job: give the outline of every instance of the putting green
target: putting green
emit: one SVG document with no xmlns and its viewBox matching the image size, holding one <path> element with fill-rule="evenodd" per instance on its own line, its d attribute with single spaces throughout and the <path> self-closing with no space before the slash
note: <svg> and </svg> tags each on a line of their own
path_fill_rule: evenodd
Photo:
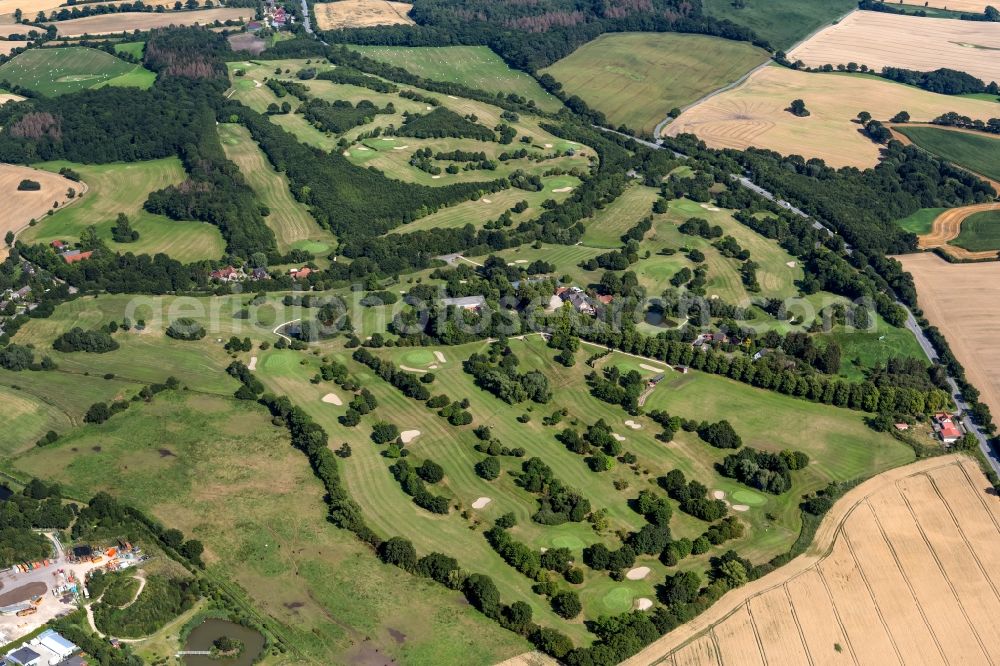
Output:
<svg viewBox="0 0 1000 666">
<path fill-rule="evenodd" d="M 300 249 L 315 255 L 327 252 L 330 250 L 329 244 L 318 241 L 303 240 L 294 243 L 292 247 L 296 249 Z"/>
<path fill-rule="evenodd" d="M 744 504 L 750 506 L 759 506 L 765 504 L 767 500 L 765 496 L 750 490 L 740 489 L 733 492 L 731 496 L 733 503 L 738 504 Z"/>
<path fill-rule="evenodd" d="M 558 548 L 567 548 L 574 551 L 583 549 L 586 545 L 582 539 L 571 535 L 561 535 L 553 538 L 551 542 L 553 547 Z"/>
<path fill-rule="evenodd" d="M 431 351 L 424 349 L 416 349 L 406 352 L 403 356 L 403 362 L 405 365 L 418 367 L 433 364 L 436 359 Z"/>
<path fill-rule="evenodd" d="M 633 593 L 628 587 L 617 587 L 612 589 L 603 597 L 602 602 L 605 609 L 612 613 L 617 614 L 624 613 L 632 609 L 633 601 Z"/>
</svg>

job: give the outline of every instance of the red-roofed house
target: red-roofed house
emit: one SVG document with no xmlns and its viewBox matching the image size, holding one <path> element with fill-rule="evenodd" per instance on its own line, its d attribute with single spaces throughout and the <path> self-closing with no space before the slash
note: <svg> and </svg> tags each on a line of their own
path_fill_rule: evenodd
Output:
<svg viewBox="0 0 1000 666">
<path fill-rule="evenodd" d="M 210 277 L 213 279 L 217 279 L 226 282 L 240 279 L 240 272 L 235 268 L 229 265 L 228 267 L 210 272 Z"/>
<path fill-rule="evenodd" d="M 952 444 L 959 440 L 963 434 L 961 429 L 952 415 L 945 413 L 939 413 L 934 415 L 934 427 L 941 439 L 946 444 Z"/>
<path fill-rule="evenodd" d="M 297 280 L 306 278 L 313 272 L 311 268 L 307 267 L 304 267 L 300 269 L 291 269 L 290 274 L 291 278 Z"/>
<path fill-rule="evenodd" d="M 58 250 L 59 250 L 65 247 L 65 243 L 63 241 L 59 240 L 53 240 L 50 245 L 54 248 Z"/>
<path fill-rule="evenodd" d="M 66 263 L 70 264 L 89 259 L 93 253 L 92 251 L 88 251 L 84 252 L 79 250 L 73 250 L 62 253 L 62 257 Z"/>
</svg>

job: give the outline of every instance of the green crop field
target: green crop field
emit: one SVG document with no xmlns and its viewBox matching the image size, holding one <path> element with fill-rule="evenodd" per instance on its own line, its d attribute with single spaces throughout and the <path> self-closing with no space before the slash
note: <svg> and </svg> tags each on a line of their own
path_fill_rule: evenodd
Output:
<svg viewBox="0 0 1000 666">
<path fill-rule="evenodd" d="M 671 108 L 689 105 L 712 91 L 738 80 L 742 75 L 767 60 L 767 52 L 746 43 L 705 36 L 668 33 L 626 33 L 603 35 L 581 47 L 568 56 L 542 71 L 556 78 L 568 94 L 579 96 L 591 107 L 604 113 L 611 122 L 649 133 L 664 119 Z"/>
<path fill-rule="evenodd" d="M 963 221 L 960 233 L 950 244 L 972 251 L 979 251 L 1000 250 L 1000 211 L 988 211 L 975 214 Z"/>
<path fill-rule="evenodd" d="M 350 46 L 356 50 L 371 58 L 404 68 L 416 75 L 432 80 L 458 83 L 474 88 L 490 92 L 513 93 L 534 101 L 541 110 L 555 113 L 561 106 L 559 100 L 544 91 L 532 77 L 522 72 L 512 69 L 498 56 L 486 46 L 419 47 Z"/>
<path fill-rule="evenodd" d="M 0 78 L 49 96 L 63 94 L 107 85 L 146 88 L 150 87 L 155 79 L 155 74 L 138 65 L 128 63 L 105 52 L 85 47 L 66 47 L 68 48 L 31 49 L 0 66 Z"/>
<path fill-rule="evenodd" d="M 401 663 L 431 665 L 441 663 L 491 664 L 529 649 L 526 643 L 460 603 L 458 594 L 420 578 L 400 575 L 398 570 L 381 564 L 353 536 L 328 524 L 321 489 L 304 456 L 289 445 L 287 431 L 273 425 L 263 407 L 226 398 L 167 392 L 99 426 L 85 426 L 52 446 L 33 450 L 16 461 L 17 472 L 60 481 L 70 493 L 84 497 L 104 489 L 205 542 L 209 576 L 238 583 L 252 602 L 279 624 L 277 628 L 302 659 L 316 663 L 361 663 L 377 650 Z M 394 640 L 392 635 L 406 635 L 405 641 Z"/>
<path fill-rule="evenodd" d="M 777 49 L 787 50 L 812 33 L 857 7 L 857 3 L 851 0 L 752 0 L 742 3 L 742 8 L 731 0 L 704 0 L 704 10 L 706 14 L 725 19 L 752 29 Z"/>
<path fill-rule="evenodd" d="M 295 200 L 290 191 L 287 177 L 275 170 L 244 127 L 227 123 L 219 126 L 219 134 L 227 157 L 237 165 L 257 195 L 259 202 L 266 206 L 270 212 L 265 221 L 275 234 L 279 250 L 284 253 L 294 247 L 329 250 L 335 243 L 333 235 L 319 226 L 305 205 Z"/>
<path fill-rule="evenodd" d="M 923 208 L 905 218 L 896 221 L 896 224 L 905 230 L 918 235 L 922 235 L 930 232 L 934 220 L 943 212 L 948 209 L 942 208 Z"/>
<path fill-rule="evenodd" d="M 986 177 L 1000 180 L 1000 139 L 986 134 L 981 134 L 928 127 L 915 127 L 897 126 L 896 129 L 905 135 L 921 148 Z"/>
<path fill-rule="evenodd" d="M 44 218 L 23 232 L 22 237 L 26 242 L 47 244 L 55 240 L 76 241 L 86 226 L 96 225 L 99 237 L 114 251 L 152 254 L 163 252 L 178 260 L 187 262 L 205 259 L 218 259 L 226 247 L 217 227 L 204 223 L 191 221 L 177 221 L 145 211 L 143 206 L 150 192 L 183 182 L 185 174 L 179 158 L 166 158 L 152 161 L 98 165 L 85 165 L 66 162 L 47 162 L 35 166 L 56 172 L 61 168 L 68 167 L 79 173 L 88 190 L 79 201 Z M 118 243 L 112 240 L 111 231 L 118 213 L 126 213 L 133 228 L 141 234 L 135 243 Z"/>
</svg>

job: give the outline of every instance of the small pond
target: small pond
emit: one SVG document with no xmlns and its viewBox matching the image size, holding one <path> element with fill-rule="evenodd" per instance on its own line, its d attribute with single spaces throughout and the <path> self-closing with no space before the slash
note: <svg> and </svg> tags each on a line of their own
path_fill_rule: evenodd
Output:
<svg viewBox="0 0 1000 666">
<path fill-rule="evenodd" d="M 253 629 L 223 619 L 208 619 L 193 630 L 182 650 L 189 651 L 210 651 L 214 640 L 224 636 L 243 642 L 244 648 L 238 657 L 214 659 L 206 655 L 183 655 L 185 666 L 251 666 L 263 651 L 265 643 L 263 635 Z"/>
</svg>

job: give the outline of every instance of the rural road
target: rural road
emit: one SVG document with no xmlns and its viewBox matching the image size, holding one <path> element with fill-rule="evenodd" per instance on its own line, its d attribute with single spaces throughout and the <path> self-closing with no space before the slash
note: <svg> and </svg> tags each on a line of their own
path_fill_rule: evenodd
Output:
<svg viewBox="0 0 1000 666">
<path fill-rule="evenodd" d="M 311 35 L 313 34 L 309 12 L 309 8 L 306 0 L 301 0 L 302 11 L 303 15 L 303 26 L 306 32 Z"/>
<path fill-rule="evenodd" d="M 970 420 L 968 403 L 963 399 L 956 381 L 950 375 L 947 380 L 953 400 L 962 414 L 962 422 L 967 431 L 974 434 L 986 459 L 995 473 L 1000 477 L 1000 456 L 990 445 L 987 436 Z M 811 221 L 816 229 L 825 231 L 832 236 L 836 235 L 833 231 L 798 208 L 776 196 L 768 190 L 758 185 L 745 175 L 731 174 L 741 185 L 798 216 Z M 912 332 L 929 360 L 937 361 L 939 357 L 932 344 L 918 324 L 909 307 L 897 300 L 897 304 L 905 309 L 907 313 L 906 328 Z M 642 140 L 631 136 L 636 142 L 654 149 L 666 149 L 661 144 Z M 845 242 L 845 252 L 849 254 L 853 251 Z M 607 128 L 600 128 L 624 136 L 628 136 Z"/>
</svg>

